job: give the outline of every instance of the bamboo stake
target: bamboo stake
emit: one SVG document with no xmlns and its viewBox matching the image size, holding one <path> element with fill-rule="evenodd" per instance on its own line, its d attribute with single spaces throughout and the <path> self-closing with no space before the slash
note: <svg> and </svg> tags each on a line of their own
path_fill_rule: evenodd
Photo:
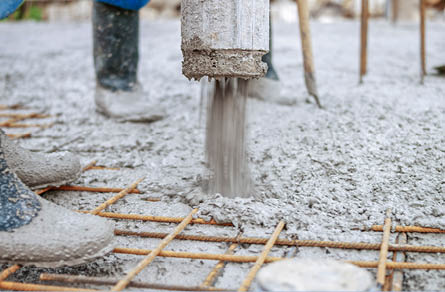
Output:
<svg viewBox="0 0 445 292">
<path fill-rule="evenodd" d="M 391 290 L 394 291 L 402 291 L 403 285 L 403 271 L 399 270 L 395 270 L 397 271 L 393 271 L 392 282 Z M 397 239 L 399 244 L 407 244 L 407 237 L 406 233 L 400 233 Z M 396 259 L 393 261 L 401 262 L 405 262 L 406 258 L 406 254 L 404 253 L 399 253 L 397 254 L 396 255 Z"/>
<path fill-rule="evenodd" d="M 5 280 L 11 275 L 21 268 L 21 266 L 16 264 L 4 270 L 0 273 L 0 282 L 1 282 Z"/>
<path fill-rule="evenodd" d="M 106 286 L 110 286 L 114 285 L 119 281 L 116 279 L 109 279 L 93 277 L 81 276 L 68 275 L 62 274 L 51 274 L 43 273 L 39 276 L 41 281 L 54 281 L 68 283 L 76 283 L 96 285 Z M 175 285 L 167 285 L 150 283 L 131 281 L 128 286 L 129 287 L 158 290 L 181 291 L 232 291 L 228 290 L 211 287 L 191 287 Z"/>
<path fill-rule="evenodd" d="M 59 187 L 48 187 L 44 189 L 37 191 L 36 190 L 36 194 L 40 194 L 39 195 L 48 191 L 83 191 L 87 192 L 106 193 L 118 193 L 123 191 L 126 189 L 120 188 L 116 188 L 98 187 L 76 186 L 61 186 Z M 137 189 L 131 189 L 127 192 L 129 193 L 140 194 L 140 191 Z"/>
<path fill-rule="evenodd" d="M 221 271 L 224 267 L 226 263 L 223 261 L 219 261 L 208 275 L 201 285 L 200 286 L 201 288 L 210 287 L 214 284 Z M 234 243 L 233 243 L 225 253 L 225 255 L 233 255 L 234 251 L 238 246 L 238 244 Z"/>
<path fill-rule="evenodd" d="M 115 203 L 115 202 L 129 194 L 129 192 L 135 189 L 139 183 L 143 181 L 145 178 L 146 177 L 142 177 L 128 187 L 123 190 L 116 195 L 105 202 L 90 212 L 90 213 L 94 215 L 98 215 L 101 211 L 105 209 L 109 206 Z"/>
<path fill-rule="evenodd" d="M 414 232 L 419 233 L 445 233 L 445 230 L 444 230 L 437 228 L 424 227 L 416 226 L 396 226 L 395 228 L 395 232 L 410 233 Z M 372 231 L 383 231 L 383 226 L 381 225 L 373 225 L 371 228 Z"/>
<path fill-rule="evenodd" d="M 361 21 L 360 44 L 360 75 L 359 82 L 362 83 L 363 81 L 363 76 L 366 75 L 367 71 L 367 53 L 368 31 L 368 23 L 369 17 L 368 13 L 369 7 L 368 0 L 362 0 L 361 15 Z"/>
<path fill-rule="evenodd" d="M 380 243 L 344 242 L 326 241 L 308 240 L 297 240 L 277 239 L 274 245 L 279 245 L 303 247 L 314 247 L 333 248 L 346 249 L 369 250 L 380 250 L 381 245 Z M 240 237 L 222 237 L 218 236 L 196 235 L 180 234 L 174 239 L 179 240 L 185 240 L 211 242 L 220 242 L 244 244 L 258 244 L 263 245 L 267 243 L 268 238 Z M 445 247 L 439 246 L 417 246 L 404 244 L 400 245 L 397 244 L 393 245 L 389 244 L 388 249 L 390 251 L 429 253 L 445 253 Z M 168 235 L 167 233 L 138 232 L 116 229 L 114 232 L 116 236 L 133 236 L 162 239 Z"/>
<path fill-rule="evenodd" d="M 169 223 L 180 223 L 185 218 L 177 217 L 151 216 L 151 215 L 128 214 L 124 214 L 108 212 L 101 212 L 95 215 L 103 217 L 117 219 L 135 220 L 146 221 L 156 222 Z M 192 220 L 191 224 L 203 224 L 207 225 L 228 226 L 233 226 L 233 223 L 218 223 L 214 220 L 207 221 L 201 218 L 197 218 Z M 78 211 L 84 213 L 89 213 L 84 211 Z"/>
<path fill-rule="evenodd" d="M 270 238 L 264 248 L 262 252 L 255 263 L 255 264 L 251 269 L 238 290 L 240 292 L 248 291 L 249 288 L 256 275 L 261 267 L 264 263 L 270 251 L 274 245 L 279 235 L 283 229 L 285 225 L 284 221 L 280 221 L 271 237 Z"/>
<path fill-rule="evenodd" d="M 155 250 L 151 251 L 149 255 L 144 258 L 135 268 L 127 273 L 127 275 L 114 286 L 111 291 L 121 291 L 126 288 L 126 287 L 132 280 L 139 273 L 155 259 L 155 257 L 159 255 L 163 248 L 167 246 L 175 237 L 177 235 L 184 230 L 187 225 L 192 221 L 193 215 L 197 213 L 199 209 L 193 209 L 190 213 L 174 230 L 174 231 L 164 238 Z"/>
<path fill-rule="evenodd" d="M 426 8 L 425 7 L 426 5 L 425 0 L 420 0 L 420 42 L 421 72 L 421 81 L 422 85 L 424 82 L 424 78 L 426 74 L 426 58 L 425 29 L 425 12 Z"/>
<path fill-rule="evenodd" d="M 384 222 L 382 242 L 380 250 L 379 261 L 378 260 L 377 280 L 377 284 L 381 286 L 378 288 L 380 288 L 384 286 L 386 277 L 386 265 L 388 253 L 389 240 L 391 229 L 391 211 L 389 208 L 386 213 L 386 217 Z"/>
<path fill-rule="evenodd" d="M 0 289 L 12 291 L 76 291 L 85 292 L 96 291 L 98 290 L 88 289 L 84 289 L 68 287 L 58 286 L 41 285 L 37 284 L 28 284 L 15 282 L 11 282 L 3 281 L 4 282 L 0 282 Z"/>
<path fill-rule="evenodd" d="M 318 93 L 315 76 L 315 68 L 313 60 L 313 54 L 312 49 L 310 28 L 309 19 L 309 11 L 308 7 L 307 0 L 296 0 L 298 9 L 299 21 L 300 33 L 302 49 L 304 66 L 304 75 L 306 87 L 310 95 L 314 97 L 316 103 L 319 108 L 322 108 L 321 104 L 319 100 Z"/>
</svg>

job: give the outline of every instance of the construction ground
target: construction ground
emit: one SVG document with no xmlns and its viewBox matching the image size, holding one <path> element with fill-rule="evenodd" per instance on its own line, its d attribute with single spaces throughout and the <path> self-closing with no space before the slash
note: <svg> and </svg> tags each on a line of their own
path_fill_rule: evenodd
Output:
<svg viewBox="0 0 445 292">
<path fill-rule="evenodd" d="M 137 187 L 140 193 L 130 193 L 102 211 L 114 214 L 137 214 L 131 219 L 115 219 L 117 231 L 115 252 L 90 264 L 71 268 L 51 269 L 21 268 L 7 278 L 8 283 L 14 282 L 100 289 L 108 288 L 141 260 L 141 256 L 129 252 L 143 254 L 157 246 L 195 207 L 199 211 L 193 216 L 204 220 L 191 222 L 181 234 L 225 237 L 221 238 L 177 238 L 168 244 L 162 257 L 158 257 L 135 278 L 146 286 L 131 289 L 183 289 L 189 287 L 211 290 L 205 280 L 218 262 L 218 257 L 201 254 L 225 254 L 237 236 L 269 238 L 280 221 L 287 223 L 279 239 L 369 243 L 374 245 L 350 245 L 351 249 L 334 248 L 335 244 L 312 243 L 313 248 L 294 240 L 274 245 L 268 257 L 306 257 L 360 262 L 375 274 L 382 234 L 370 227 L 383 224 L 386 210 L 391 209 L 392 226 L 388 262 L 393 262 L 392 246 L 405 239 L 395 226 L 419 226 L 445 229 L 445 78 L 434 75 L 434 67 L 445 64 L 444 20 L 427 23 L 427 75 L 420 85 L 419 35 L 417 23 L 400 23 L 393 25 L 384 21 L 372 21 L 370 25 L 369 48 L 369 71 L 362 84 L 358 84 L 359 53 L 359 21 L 312 22 L 315 66 L 321 99 L 325 109 L 320 110 L 313 104 L 305 89 L 297 23 L 274 23 L 274 62 L 283 84 L 283 94 L 295 99 L 295 105 L 285 106 L 253 100 L 249 100 L 249 159 L 257 197 L 249 199 L 231 199 L 203 194 L 200 187 L 206 178 L 204 167 L 204 120 L 200 105 L 200 83 L 189 81 L 181 75 L 180 20 L 141 23 L 141 54 L 139 78 L 153 107 L 166 109 L 168 117 L 152 124 L 117 123 L 96 113 L 93 99 L 95 84 L 92 56 L 92 31 L 90 23 L 42 23 L 24 22 L 0 24 L 0 105 L 22 103 L 26 108 L 15 110 L 3 109 L 1 113 L 43 113 L 51 117 L 20 121 L 23 123 L 45 125 L 49 127 L 5 128 L 8 134 L 32 134 L 19 140 L 22 146 L 41 152 L 71 151 L 80 156 L 84 165 L 97 160 L 96 166 L 86 171 L 73 185 L 93 187 L 125 188 L 140 178 L 146 177 Z M 404 290 L 445 290 L 445 256 L 441 248 L 399 249 L 404 261 L 416 264 L 403 266 L 403 281 L 397 283 Z M 210 285 L 222 289 L 238 289 L 265 245 L 242 242 L 233 248 L 235 256 L 225 258 L 227 264 Z M 72 210 L 92 210 L 117 194 L 71 190 L 49 190 L 41 196 Z M 445 235 L 435 232 L 407 232 L 407 245 L 442 247 Z M 54 277 L 43 273 L 86 277 L 67 280 L 42 281 Z M 108 285 L 102 286 L 89 277 L 109 279 Z M 213 219 L 217 223 L 230 223 L 234 225 L 199 224 Z M 126 231 L 148 233 L 125 236 Z M 388 264 L 389 275 L 395 265 Z M 255 256 L 251 258 L 235 257 L 240 255 Z"/>
</svg>

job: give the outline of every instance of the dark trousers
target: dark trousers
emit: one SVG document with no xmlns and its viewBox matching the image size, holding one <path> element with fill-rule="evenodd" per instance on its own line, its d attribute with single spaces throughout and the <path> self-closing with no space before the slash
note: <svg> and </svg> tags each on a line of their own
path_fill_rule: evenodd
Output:
<svg viewBox="0 0 445 292">
<path fill-rule="evenodd" d="M 137 71 L 139 55 L 139 16 L 138 11 L 128 10 L 103 3 L 94 1 L 93 4 L 93 40 L 94 38 L 93 50 L 96 78 L 98 85 L 111 90 L 120 90 L 129 91 L 134 87 L 137 82 Z"/>
</svg>

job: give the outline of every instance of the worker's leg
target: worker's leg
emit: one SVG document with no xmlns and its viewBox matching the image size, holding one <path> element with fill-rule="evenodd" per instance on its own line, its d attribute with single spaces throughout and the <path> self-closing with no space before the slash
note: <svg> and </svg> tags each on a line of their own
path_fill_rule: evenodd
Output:
<svg viewBox="0 0 445 292">
<path fill-rule="evenodd" d="M 138 49 L 139 37 L 139 18 L 138 11 L 127 10 L 104 3 L 94 2 L 93 27 L 94 25 L 94 61 L 97 81 L 99 85 L 105 88 L 113 90 L 123 90 L 127 91 L 131 90 L 136 86 L 137 80 L 137 72 L 139 53 Z"/>
<path fill-rule="evenodd" d="M 160 110 L 153 107 L 146 98 L 141 86 L 138 82 L 137 73 L 139 57 L 139 11 L 121 8 L 122 5 L 115 6 L 107 3 L 117 4 L 131 4 L 135 1 L 125 1 L 103 0 L 94 2 L 93 11 L 94 60 L 97 84 L 95 99 L 97 110 L 107 116 L 123 121 L 153 121 L 162 118 L 163 114 Z M 130 6 L 134 9 L 139 6 Z"/>
</svg>

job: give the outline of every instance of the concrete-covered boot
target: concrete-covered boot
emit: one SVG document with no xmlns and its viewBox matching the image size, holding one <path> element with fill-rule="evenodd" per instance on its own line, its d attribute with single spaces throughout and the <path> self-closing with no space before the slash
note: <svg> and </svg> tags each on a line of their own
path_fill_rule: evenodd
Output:
<svg viewBox="0 0 445 292">
<path fill-rule="evenodd" d="M 47 186 L 59 186 L 76 180 L 81 175 L 81 165 L 79 159 L 72 154 L 68 153 L 61 155 L 57 154 L 47 155 L 42 155 L 25 149 L 21 147 L 13 141 L 0 129 L 0 138 L 2 142 L 2 147 L 7 163 L 12 170 L 20 179 L 24 184 L 33 189 L 46 187 Z"/>
<path fill-rule="evenodd" d="M 129 10 L 103 3 L 94 1 L 93 6 L 94 62 L 97 82 L 95 96 L 96 107 L 97 111 L 111 118 L 115 118 L 119 121 L 144 122 L 151 122 L 161 119 L 165 114 L 163 110 L 153 104 L 147 99 L 148 95 L 142 90 L 142 86 L 137 82 L 137 71 L 139 55 L 139 15 L 137 10 Z"/>
<path fill-rule="evenodd" d="M 63 208 L 41 198 L 36 195 L 20 181 L 18 177 L 8 167 L 3 150 L 4 137 L 0 137 L 0 263 L 15 263 L 23 265 L 33 265 L 41 267 L 57 267 L 67 265 L 77 265 L 87 262 L 110 252 L 112 248 L 111 244 L 113 237 L 113 225 L 102 218 L 93 215 L 81 214 Z"/>
<path fill-rule="evenodd" d="M 270 18 L 269 50 L 270 50 L 267 54 L 262 57 L 262 61 L 268 65 L 268 69 L 265 77 L 259 79 L 255 79 L 249 80 L 248 87 L 248 95 L 249 97 L 274 103 L 285 105 L 292 105 L 296 102 L 295 98 L 287 97 L 283 96 L 281 92 L 282 84 L 272 62 L 272 31 L 271 20 Z"/>
</svg>

